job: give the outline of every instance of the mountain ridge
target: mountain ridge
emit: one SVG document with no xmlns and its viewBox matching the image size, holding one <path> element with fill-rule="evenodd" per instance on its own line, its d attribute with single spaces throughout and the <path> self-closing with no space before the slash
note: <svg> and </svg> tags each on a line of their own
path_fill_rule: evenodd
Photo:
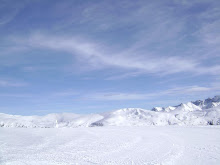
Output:
<svg viewBox="0 0 220 165">
<path fill-rule="evenodd" d="M 202 109 L 204 109 L 202 110 L 212 108 L 217 106 L 220 105 L 220 95 L 217 95 L 212 98 L 208 98 L 204 100 L 200 100 L 192 101 L 189 102 L 184 104 L 185 103 L 178 104 L 180 105 L 173 106 L 169 106 L 165 108 L 166 107 L 155 107 L 150 110 L 157 111 L 163 111 L 170 112 L 165 109 L 174 110 L 177 108 L 181 106 L 185 106 L 187 104 L 194 104 L 190 106 L 195 106 L 193 105 L 198 106 L 195 108 Z M 172 109 L 169 108 L 171 107 Z M 201 108 L 199 108 L 198 107 L 199 107 Z"/>
<path fill-rule="evenodd" d="M 71 113 L 50 114 L 43 116 L 28 116 L 12 115 L 0 113 L 0 127 L 14 127 L 37 128 L 46 128 L 79 127 L 84 127 L 107 126 L 136 126 L 159 125 L 159 126 L 166 125 L 220 125 L 220 97 L 219 95 L 212 98 L 208 98 L 203 101 L 201 100 L 192 101 L 187 103 L 182 103 L 176 106 L 160 107 L 155 107 L 151 110 L 147 110 L 140 108 L 128 108 L 120 109 L 108 112 L 104 112 L 99 114 L 88 114 L 84 115 Z"/>
</svg>

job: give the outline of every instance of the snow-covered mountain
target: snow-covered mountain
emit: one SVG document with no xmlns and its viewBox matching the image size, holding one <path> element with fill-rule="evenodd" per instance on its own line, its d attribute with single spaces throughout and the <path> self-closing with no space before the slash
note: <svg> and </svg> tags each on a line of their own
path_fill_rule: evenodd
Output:
<svg viewBox="0 0 220 165">
<path fill-rule="evenodd" d="M 58 114 L 49 114 L 45 116 L 26 116 L 12 115 L 4 114 L 0 113 L 0 127 L 28 127 L 33 128 L 38 127 L 42 128 L 65 127 L 83 127 L 106 126 L 131 126 L 154 125 L 220 125 L 220 96 L 216 96 L 213 98 L 209 98 L 203 101 L 199 100 L 178 105 L 177 106 L 161 107 L 156 107 L 151 110 L 147 110 L 139 108 L 133 108 L 121 109 L 104 113 L 98 114 L 81 115 L 77 114 L 68 113 Z"/>
<path fill-rule="evenodd" d="M 194 102 L 191 102 L 194 104 L 202 108 L 202 109 L 206 109 L 215 107 L 219 105 L 220 105 L 220 95 L 218 96 L 213 97 L 215 98 L 210 98 L 203 100 L 205 101 L 199 100 L 198 100 Z"/>
<path fill-rule="evenodd" d="M 179 109 L 181 110 L 190 111 L 201 110 L 205 110 L 210 108 L 217 107 L 219 104 L 220 106 L 220 95 L 219 95 L 212 98 L 208 98 L 203 101 L 204 100 L 198 100 L 189 102 L 185 104 L 181 103 L 180 105 L 174 106 L 169 106 L 165 108 L 166 107 L 155 107 L 151 110 L 153 111 L 157 111 L 158 112 L 162 111 L 164 112 L 168 112 Z"/>
</svg>

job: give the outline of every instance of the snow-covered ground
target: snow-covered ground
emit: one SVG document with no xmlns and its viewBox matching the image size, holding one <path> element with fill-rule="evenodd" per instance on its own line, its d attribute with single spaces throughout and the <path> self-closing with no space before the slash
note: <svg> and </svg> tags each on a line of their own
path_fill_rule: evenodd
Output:
<svg viewBox="0 0 220 165">
<path fill-rule="evenodd" d="M 34 128 L 0 128 L 0 164 L 3 165 L 79 165 L 95 164 L 102 165 L 123 165 L 128 164 L 142 165 L 147 164 L 151 165 L 156 164 L 168 164 L 189 165 L 212 164 L 220 165 L 220 126 L 206 126 L 200 127 L 196 126 L 192 127 L 174 126 L 161 126 L 119 127 L 96 127 L 66 128 Z"/>
</svg>

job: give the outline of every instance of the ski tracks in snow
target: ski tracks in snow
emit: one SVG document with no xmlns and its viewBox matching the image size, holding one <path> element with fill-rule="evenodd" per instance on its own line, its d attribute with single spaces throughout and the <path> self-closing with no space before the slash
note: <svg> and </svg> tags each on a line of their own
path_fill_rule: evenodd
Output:
<svg viewBox="0 0 220 165">
<path fill-rule="evenodd" d="M 219 164 L 220 152 L 219 135 L 220 129 L 191 128 L 175 127 L 95 127 L 93 128 L 71 128 L 43 129 L 0 129 L 0 164 L 7 165 L 62 165 L 125 165 L 158 165 L 181 164 L 196 164 L 199 158 L 203 160 L 198 164 L 206 164 L 210 161 L 214 164 Z"/>
</svg>

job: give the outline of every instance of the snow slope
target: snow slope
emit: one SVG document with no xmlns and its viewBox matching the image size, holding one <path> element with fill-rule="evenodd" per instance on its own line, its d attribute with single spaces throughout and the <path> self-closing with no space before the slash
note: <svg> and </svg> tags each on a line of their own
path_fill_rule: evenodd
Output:
<svg viewBox="0 0 220 165">
<path fill-rule="evenodd" d="M 59 114 L 51 114 L 44 116 L 22 116 L 16 115 L 0 114 L 0 127 L 19 127 L 34 128 L 39 127 L 39 128 L 72 127 L 84 127 L 107 126 L 131 126 L 154 125 L 220 125 L 220 96 L 216 96 L 213 98 L 209 98 L 203 101 L 199 100 L 193 102 L 189 102 L 185 104 L 181 104 L 176 106 L 162 107 L 156 107 L 151 110 L 146 110 L 138 108 L 131 108 L 121 109 L 113 111 L 100 114 L 95 114 L 83 115 L 67 113 Z"/>
<path fill-rule="evenodd" d="M 3 165 L 85 165 L 141 165 L 165 165 L 169 164 L 188 165 L 205 165 L 209 164 L 216 165 L 220 164 L 220 126 L 212 126 L 200 127 L 196 126 L 192 127 L 162 126 L 164 127 L 146 126 L 144 127 L 98 127 L 88 128 L 84 127 L 71 129 L 62 128 L 40 129 L 32 129 L 28 128 L 24 129 L 8 128 L 0 128 L 0 164 Z"/>
</svg>

